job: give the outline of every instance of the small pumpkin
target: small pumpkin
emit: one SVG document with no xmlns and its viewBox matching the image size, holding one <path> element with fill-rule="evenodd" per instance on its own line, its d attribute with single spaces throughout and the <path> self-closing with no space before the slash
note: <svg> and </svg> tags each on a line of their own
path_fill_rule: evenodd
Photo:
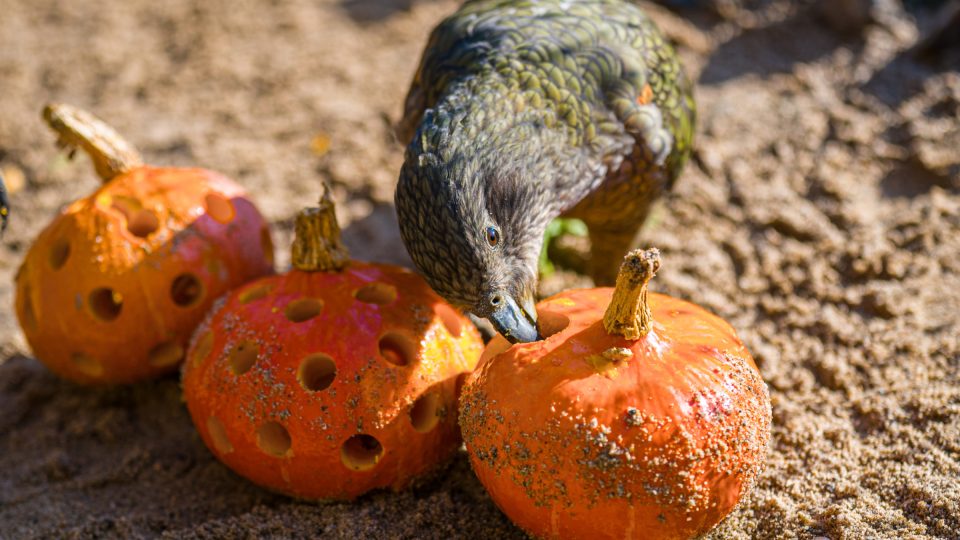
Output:
<svg viewBox="0 0 960 540">
<path fill-rule="evenodd" d="M 520 527 L 541 538 L 690 538 L 707 532 L 732 511 L 761 470 L 769 442 L 771 412 L 768 391 L 750 355 L 727 322 L 688 302 L 647 291 L 647 285 L 660 263 L 658 250 L 630 252 L 621 268 L 616 288 L 565 291 L 538 304 L 543 341 L 512 346 L 499 336 L 489 343 L 477 370 L 465 383 L 459 417 L 473 469 L 500 508 Z"/>
<path fill-rule="evenodd" d="M 66 105 L 50 105 L 43 115 L 64 146 L 83 148 L 90 156 L 104 184 L 90 195 L 67 206 L 36 238 L 16 276 L 16 311 L 22 329 L 37 358 L 60 376 L 82 383 L 131 383 L 175 370 L 184 356 L 190 336 L 216 298 L 236 286 L 273 271 L 273 249 L 267 224 L 241 187 L 215 172 L 196 168 L 155 167 L 142 165 L 138 151 L 105 124 L 88 113 Z"/>
<path fill-rule="evenodd" d="M 374 488 L 401 489 L 452 456 L 461 443 L 456 418 L 459 379 L 474 368 L 484 345 L 475 327 L 431 290 L 419 276 L 401 267 L 351 261 L 341 244 L 332 203 L 325 190 L 319 208 L 306 209 L 298 215 L 292 252 L 293 268 L 288 273 L 259 279 L 227 296 L 196 331 L 183 371 L 183 391 L 192 419 L 208 448 L 233 471 L 266 488 L 301 498 L 350 500 Z"/>
</svg>

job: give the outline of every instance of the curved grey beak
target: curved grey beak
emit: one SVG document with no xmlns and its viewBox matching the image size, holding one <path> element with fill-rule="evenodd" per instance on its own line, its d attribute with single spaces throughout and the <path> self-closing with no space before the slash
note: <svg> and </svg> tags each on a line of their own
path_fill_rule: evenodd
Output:
<svg viewBox="0 0 960 540">
<path fill-rule="evenodd" d="M 512 343 L 536 341 L 542 339 L 537 328 L 537 315 L 532 298 L 524 299 L 522 308 L 511 295 L 505 295 L 503 304 L 488 317 L 497 331 Z"/>
</svg>

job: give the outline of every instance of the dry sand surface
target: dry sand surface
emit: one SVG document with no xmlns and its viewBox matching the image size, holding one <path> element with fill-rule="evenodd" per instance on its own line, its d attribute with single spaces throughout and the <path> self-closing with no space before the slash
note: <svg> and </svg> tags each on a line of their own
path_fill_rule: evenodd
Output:
<svg viewBox="0 0 960 540">
<path fill-rule="evenodd" d="M 859 36 L 844 37 L 827 27 L 807 4 L 759 0 L 748 10 L 657 12 L 698 82 L 701 117 L 695 158 L 643 234 L 643 244 L 660 246 L 666 259 L 654 289 L 692 300 L 728 318 L 754 353 L 772 394 L 774 430 L 768 465 L 754 492 L 717 531 L 716 538 L 960 538 L 960 109 L 960 83 L 955 54 L 923 63 L 908 50 L 934 18 L 918 7 L 909 18 L 884 18 Z M 452 1 L 114 1 L 0 0 L 0 163 L 12 184 L 14 215 L 0 254 L 0 358 L 0 440 L 0 538 L 200 537 L 371 538 L 523 538 L 488 499 L 462 455 L 441 474 L 408 493 L 374 493 L 353 504 L 317 505 L 268 493 L 237 477 L 213 458 L 194 431 L 182 404 L 176 377 L 126 388 L 84 388 L 58 380 L 31 358 L 13 316 L 12 278 L 32 239 L 61 206 L 98 185 L 86 159 L 66 162 L 38 118 L 43 103 L 55 99 L 85 107 L 114 124 L 155 164 L 200 165 L 223 172 L 247 186 L 275 227 L 277 246 L 288 246 L 292 215 L 314 199 L 321 178 L 334 184 L 347 241 L 357 258 L 406 263 L 390 201 L 402 153 L 390 130 L 430 27 L 456 7 Z M 550 290 L 586 281 L 566 271 L 544 284 Z M 316 153 L 317 139 L 330 141 L 326 153 Z M 281 268 L 289 258 L 278 249 Z"/>
</svg>

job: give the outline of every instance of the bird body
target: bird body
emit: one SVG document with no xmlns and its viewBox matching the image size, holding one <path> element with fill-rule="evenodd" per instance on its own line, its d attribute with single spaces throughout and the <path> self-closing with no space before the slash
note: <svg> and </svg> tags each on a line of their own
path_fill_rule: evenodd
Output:
<svg viewBox="0 0 960 540">
<path fill-rule="evenodd" d="M 434 289 L 451 302 L 490 320 L 509 337 L 524 341 L 536 338 L 531 332 L 537 266 L 544 230 L 551 220 L 561 215 L 581 218 L 590 229 L 594 278 L 609 284 L 654 200 L 674 183 L 689 153 L 695 117 L 691 88 L 671 47 L 639 7 L 619 0 L 477 0 L 468 2 L 433 31 L 408 95 L 398 135 L 408 145 L 395 196 L 401 234 L 413 260 Z"/>
</svg>

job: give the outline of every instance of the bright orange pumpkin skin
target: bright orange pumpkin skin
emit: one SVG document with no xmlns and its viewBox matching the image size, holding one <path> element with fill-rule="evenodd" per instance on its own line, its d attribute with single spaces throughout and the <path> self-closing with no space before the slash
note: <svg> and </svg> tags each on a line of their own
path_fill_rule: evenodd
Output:
<svg viewBox="0 0 960 540">
<path fill-rule="evenodd" d="M 70 204 L 41 232 L 28 253 L 16 279 L 16 312 L 24 333 L 37 358 L 60 376 L 82 383 L 132 383 L 176 370 L 184 355 L 191 334 L 217 297 L 252 279 L 273 272 L 273 249 L 267 224 L 241 187 L 215 172 L 192 168 L 158 168 L 138 166 L 106 183 L 89 196 Z"/>
<path fill-rule="evenodd" d="M 264 487 L 299 498 L 350 500 L 374 488 L 400 489 L 453 456 L 461 441 L 456 419 L 458 390 L 464 374 L 474 369 L 484 346 L 475 327 L 436 295 L 419 276 L 399 267 L 353 262 L 338 272 L 292 270 L 286 274 L 260 279 L 230 294 L 197 330 L 182 373 L 185 400 L 196 427 L 210 450 L 235 472 Z M 311 384 L 302 363 L 319 355 L 329 359 L 326 378 Z M 381 449 L 343 457 L 345 445 L 353 437 L 374 437 Z M 406 366 L 388 362 L 381 353 L 381 339 L 388 335 L 396 336 L 387 355 L 409 346 Z M 255 361 L 236 370 L 237 350 L 248 350 L 252 343 L 257 351 Z M 267 424 L 274 425 L 272 436 L 261 430 Z M 365 302 L 362 291 L 375 290 Z"/>
<path fill-rule="evenodd" d="M 460 423 L 474 470 L 499 507 L 519 526 L 539 538 L 627 538 L 650 539 L 689 538 L 705 533 L 731 512 L 761 470 L 768 446 L 771 414 L 768 391 L 748 351 L 725 321 L 692 304 L 663 295 L 648 293 L 654 330 L 636 342 L 606 333 L 602 322 L 613 288 L 561 292 L 537 305 L 544 335 L 568 326 L 541 342 L 511 346 L 499 337 L 489 344 L 475 373 L 467 380 L 461 400 Z M 614 364 L 598 355 L 612 348 L 628 348 L 633 355 Z"/>
</svg>

